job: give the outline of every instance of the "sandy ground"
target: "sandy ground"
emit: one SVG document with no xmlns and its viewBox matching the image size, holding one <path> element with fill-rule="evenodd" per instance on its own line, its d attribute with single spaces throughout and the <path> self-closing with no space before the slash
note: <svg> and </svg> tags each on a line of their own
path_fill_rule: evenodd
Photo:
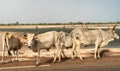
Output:
<svg viewBox="0 0 120 71">
<path fill-rule="evenodd" d="M 23 61 L 12 63 L 0 64 L 0 71 L 2 70 L 3 71 L 89 71 L 87 70 L 92 71 L 120 71 L 120 67 L 119 69 L 120 63 L 120 56 L 108 56 L 104 55 L 101 59 L 97 60 L 94 60 L 93 57 L 86 57 L 85 56 L 84 61 L 80 61 L 80 59 L 76 58 L 78 59 L 72 59 L 66 58 L 62 59 L 62 62 L 61 63 L 55 62 L 57 63 L 52 63 L 52 58 L 41 58 L 41 63 L 39 67 L 34 66 L 35 62 L 35 60 L 29 60 Z M 31 57 L 30 59 L 32 59 Z M 17 67 L 19 68 L 16 68 Z"/>
</svg>

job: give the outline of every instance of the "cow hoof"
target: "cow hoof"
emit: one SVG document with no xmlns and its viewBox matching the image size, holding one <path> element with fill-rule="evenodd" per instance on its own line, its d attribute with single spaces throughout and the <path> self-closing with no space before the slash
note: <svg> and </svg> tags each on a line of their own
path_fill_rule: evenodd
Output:
<svg viewBox="0 0 120 71">
<path fill-rule="evenodd" d="M 58 61 L 58 63 L 61 63 L 61 61 Z"/>
<path fill-rule="evenodd" d="M 63 55 L 60 56 L 63 58 L 65 58 L 65 56 Z"/>
<path fill-rule="evenodd" d="M 98 60 L 98 58 L 93 58 L 96 60 Z"/>
<path fill-rule="evenodd" d="M 96 58 L 98 59 L 102 58 L 100 57 Z"/>
<path fill-rule="evenodd" d="M 36 65 L 35 63 L 35 66 L 39 66 L 40 64 L 41 63 L 37 63 Z"/>
<path fill-rule="evenodd" d="M 74 59 L 76 58 L 72 57 L 70 58 Z"/>
<path fill-rule="evenodd" d="M 70 57 L 73 59 L 74 59 L 78 58 L 75 56 Z"/>
<path fill-rule="evenodd" d="M 35 66 L 39 66 L 41 64 L 35 64 Z"/>
<path fill-rule="evenodd" d="M 39 64 L 35 64 L 35 66 L 39 66 Z"/>
<path fill-rule="evenodd" d="M 55 63 L 55 61 L 52 61 L 52 63 Z"/>
<path fill-rule="evenodd" d="M 56 61 L 57 60 L 53 60 L 52 63 L 55 63 Z"/>
<path fill-rule="evenodd" d="M 84 61 L 84 58 L 80 58 L 81 61 Z"/>
</svg>

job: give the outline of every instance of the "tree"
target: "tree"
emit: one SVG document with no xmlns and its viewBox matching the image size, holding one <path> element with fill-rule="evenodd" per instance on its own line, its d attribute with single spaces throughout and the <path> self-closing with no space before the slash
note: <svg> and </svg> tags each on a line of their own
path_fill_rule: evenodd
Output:
<svg viewBox="0 0 120 71">
<path fill-rule="evenodd" d="M 15 25 L 19 25 L 19 24 L 18 20 L 15 24 Z"/>
</svg>

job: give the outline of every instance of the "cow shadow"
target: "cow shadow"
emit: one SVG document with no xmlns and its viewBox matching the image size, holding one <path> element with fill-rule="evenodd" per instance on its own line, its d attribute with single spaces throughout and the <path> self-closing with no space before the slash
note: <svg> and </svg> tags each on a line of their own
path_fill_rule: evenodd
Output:
<svg viewBox="0 0 120 71">
<path fill-rule="evenodd" d="M 108 55 L 106 54 L 111 51 L 108 49 L 103 49 L 101 50 L 100 51 L 100 56 L 101 58 Z M 94 51 L 93 51 L 89 54 L 94 55 Z"/>
<path fill-rule="evenodd" d="M 62 58 L 61 61 L 62 62 L 59 62 L 58 58 L 56 61 L 57 62 L 53 62 L 53 58 L 51 58 L 45 62 L 45 64 L 48 63 L 52 64 L 51 63 L 62 63 L 70 59 L 71 58 L 64 57 L 66 58 Z"/>
<path fill-rule="evenodd" d="M 100 56 L 102 57 L 107 56 L 107 53 L 111 51 L 108 49 L 104 49 L 100 51 Z"/>
</svg>

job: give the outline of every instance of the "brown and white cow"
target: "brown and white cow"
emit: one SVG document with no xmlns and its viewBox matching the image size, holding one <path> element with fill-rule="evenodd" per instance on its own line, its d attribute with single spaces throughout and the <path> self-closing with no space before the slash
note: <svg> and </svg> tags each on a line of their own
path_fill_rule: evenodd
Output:
<svg viewBox="0 0 120 71">
<path fill-rule="evenodd" d="M 2 58 L 1 62 L 3 63 L 4 62 L 5 50 L 5 46 L 7 49 L 8 55 L 10 59 L 10 62 L 12 62 L 12 56 L 10 55 L 12 55 L 11 51 L 13 51 L 14 54 L 13 59 L 14 57 L 14 61 L 18 61 L 18 50 L 22 48 L 20 47 L 24 46 L 22 45 L 26 43 L 26 37 L 25 33 L 21 32 L 8 32 L 4 34 L 2 38 Z"/>
</svg>

